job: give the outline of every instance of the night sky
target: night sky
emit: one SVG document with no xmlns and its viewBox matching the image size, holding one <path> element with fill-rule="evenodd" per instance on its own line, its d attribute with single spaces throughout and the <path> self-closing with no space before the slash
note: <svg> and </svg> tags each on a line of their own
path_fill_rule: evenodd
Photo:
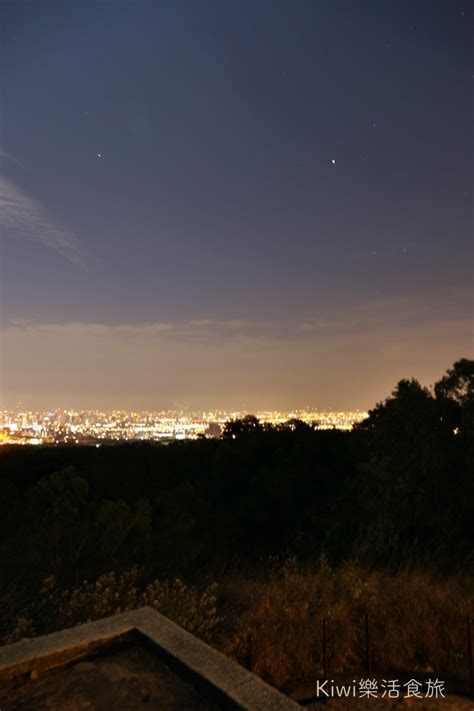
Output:
<svg viewBox="0 0 474 711">
<path fill-rule="evenodd" d="M 368 408 L 389 394 L 400 377 L 416 377 L 428 386 L 460 357 L 473 357 L 473 282 L 472 5 L 469 1 L 197 0 L 106 2 L 1 0 L 0 5 L 0 53 L 1 407 L 108 407 L 160 409 L 178 404 L 193 408 Z"/>
</svg>

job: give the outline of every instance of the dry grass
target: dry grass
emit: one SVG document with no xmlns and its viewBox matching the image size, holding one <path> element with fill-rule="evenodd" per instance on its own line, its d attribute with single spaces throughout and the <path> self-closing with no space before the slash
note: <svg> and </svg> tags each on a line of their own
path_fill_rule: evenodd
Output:
<svg viewBox="0 0 474 711">
<path fill-rule="evenodd" d="M 437 581 L 427 573 L 407 573 L 394 576 L 381 572 L 368 572 L 350 564 L 335 571 L 323 564 L 313 573 L 299 571 L 293 561 L 287 561 L 283 568 L 268 579 L 251 581 L 234 578 L 222 583 L 222 596 L 228 608 L 239 614 L 234 616 L 231 628 L 224 632 L 218 644 L 222 650 L 242 663 L 250 663 L 254 672 L 279 688 L 294 680 L 322 676 L 322 619 L 327 618 L 328 654 L 331 673 L 346 672 L 363 672 L 365 667 L 365 615 L 369 612 L 374 670 L 384 671 L 399 670 L 413 672 L 442 672 L 445 678 L 467 678 L 467 643 L 466 618 L 474 609 L 473 587 L 459 579 Z M 251 636 L 251 660 L 247 653 Z"/>
<path fill-rule="evenodd" d="M 442 580 L 425 571 L 390 574 L 386 572 L 369 572 L 355 565 L 347 565 L 333 570 L 323 561 L 313 571 L 301 570 L 292 558 L 281 564 L 261 567 L 255 575 L 236 571 L 221 578 L 217 587 L 209 586 L 204 590 L 184 585 L 181 581 L 156 581 L 140 594 L 135 578 L 138 571 L 103 576 L 93 583 L 84 583 L 69 591 L 56 590 L 52 581 L 33 606 L 18 618 L 16 624 L 3 641 L 9 642 L 147 604 L 152 605 L 197 635 L 201 636 L 275 686 L 289 691 L 297 680 L 310 681 L 323 676 L 322 621 L 327 621 L 329 675 L 363 675 L 365 671 L 365 617 L 369 613 L 374 675 L 390 674 L 391 679 L 408 674 L 418 679 L 432 674 L 445 681 L 447 692 L 465 688 L 468 675 L 466 617 L 474 613 L 474 588 L 472 579 L 460 576 Z M 335 699 L 325 703 L 326 708 L 355 708 L 356 699 L 343 701 Z M 415 708 L 422 710 L 424 702 L 420 701 Z M 371 698 L 371 709 L 379 708 Z M 446 701 L 442 708 L 451 708 Z"/>
</svg>

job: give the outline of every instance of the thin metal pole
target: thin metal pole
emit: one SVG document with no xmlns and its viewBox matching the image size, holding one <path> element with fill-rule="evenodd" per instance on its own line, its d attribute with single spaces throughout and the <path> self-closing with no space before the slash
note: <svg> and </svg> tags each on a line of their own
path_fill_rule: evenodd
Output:
<svg viewBox="0 0 474 711">
<path fill-rule="evenodd" d="M 327 644 L 327 623 L 326 618 L 323 618 L 322 626 L 323 638 L 323 674 L 325 679 L 329 678 L 328 677 L 328 667 Z"/>
<path fill-rule="evenodd" d="M 473 643 L 472 620 L 470 616 L 468 616 L 467 619 L 468 658 L 469 665 L 470 683 L 470 688 L 471 698 L 474 699 L 474 664 Z"/>
<path fill-rule="evenodd" d="M 250 632 L 248 635 L 247 657 L 247 667 L 249 671 L 252 671 L 253 666 L 252 651 L 252 636 Z"/>
<path fill-rule="evenodd" d="M 365 638 L 366 645 L 365 643 L 366 659 L 366 666 L 368 677 L 371 678 L 372 674 L 371 644 L 370 631 L 369 617 L 369 613 L 367 611 L 365 621 Z"/>
</svg>

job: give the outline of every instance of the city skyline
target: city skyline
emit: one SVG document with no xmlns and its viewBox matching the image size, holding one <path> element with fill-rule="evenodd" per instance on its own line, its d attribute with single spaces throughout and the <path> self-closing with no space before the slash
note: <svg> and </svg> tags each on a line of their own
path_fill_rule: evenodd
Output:
<svg viewBox="0 0 474 711">
<path fill-rule="evenodd" d="M 81 411 L 57 409 L 53 411 L 0 411 L 0 445 L 42 445 L 73 444 L 85 445 L 133 441 L 160 442 L 195 439 L 202 437 L 220 438 L 226 423 L 245 418 L 249 413 L 232 411 L 193 412 L 179 411 L 131 412 L 122 410 L 105 412 L 94 410 Z M 350 431 L 354 425 L 367 418 L 368 412 L 322 412 L 308 409 L 291 412 L 265 411 L 252 415 L 262 424 L 277 426 L 297 420 L 319 430 L 336 429 Z"/>
<path fill-rule="evenodd" d="M 79 408 L 146 410 L 185 402 L 190 409 L 291 410 L 311 405 L 321 410 L 367 410 L 390 395 L 399 379 L 412 376 L 428 387 L 456 360 L 473 354 L 472 131 L 472 8 L 465 2 L 329 2 L 172 2 L 102 3 L 6 2 L 0 6 L 2 105 L 0 122 L 0 409 L 14 408 L 21 401 L 27 409 Z"/>
</svg>

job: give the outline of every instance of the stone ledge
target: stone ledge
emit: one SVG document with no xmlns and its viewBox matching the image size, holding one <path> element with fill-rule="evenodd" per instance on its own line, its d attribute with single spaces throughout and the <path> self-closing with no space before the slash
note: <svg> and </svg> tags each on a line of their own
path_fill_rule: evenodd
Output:
<svg viewBox="0 0 474 711">
<path fill-rule="evenodd" d="M 62 666 L 105 650 L 112 645 L 130 642 L 138 636 L 154 651 L 173 666 L 181 674 L 201 686 L 209 696 L 217 699 L 225 707 L 242 711 L 293 711 L 301 707 L 254 675 L 153 609 L 146 607 L 64 630 L 41 637 L 8 645 L 0 649 L 0 681 L 11 681 L 34 671 L 42 672 Z"/>
</svg>

